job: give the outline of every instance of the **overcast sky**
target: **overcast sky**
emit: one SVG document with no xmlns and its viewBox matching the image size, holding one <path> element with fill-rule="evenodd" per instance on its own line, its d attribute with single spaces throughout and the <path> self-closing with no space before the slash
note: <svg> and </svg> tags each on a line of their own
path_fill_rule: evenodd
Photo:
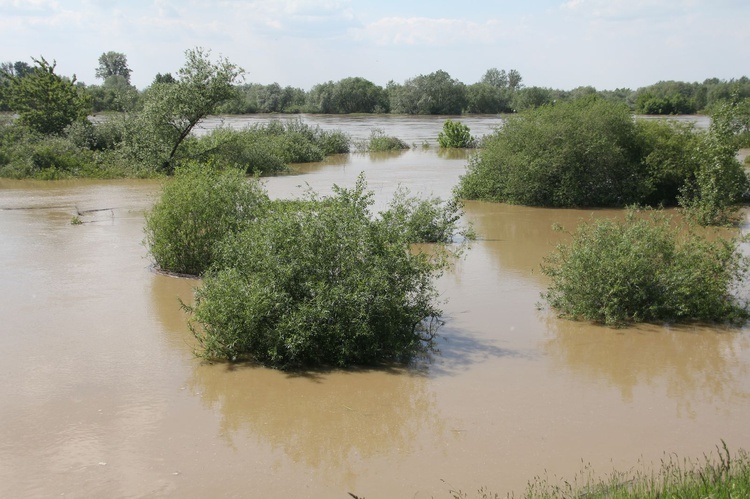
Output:
<svg viewBox="0 0 750 499">
<path fill-rule="evenodd" d="M 477 82 L 488 68 L 518 69 L 525 85 L 569 89 L 588 84 L 600 89 L 636 88 L 663 80 L 701 81 L 712 76 L 727 80 L 750 74 L 750 0 L 258 0 L 0 0 L 0 61 L 27 61 L 40 56 L 57 61 L 57 73 L 70 76 L 75 73 L 81 82 L 97 84 L 94 74 L 99 56 L 106 51 L 122 52 L 127 56 L 134 84 L 141 89 L 149 85 L 156 73 L 174 72 L 184 63 L 184 50 L 198 46 L 211 49 L 214 56 L 222 55 L 247 70 L 246 82 L 287 84 L 309 90 L 314 84 L 358 75 L 381 85 L 442 69 L 466 84 Z"/>
</svg>

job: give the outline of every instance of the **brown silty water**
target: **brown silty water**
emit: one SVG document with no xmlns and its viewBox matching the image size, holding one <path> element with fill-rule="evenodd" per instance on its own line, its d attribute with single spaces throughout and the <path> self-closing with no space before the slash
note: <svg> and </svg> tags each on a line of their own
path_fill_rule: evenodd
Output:
<svg viewBox="0 0 750 499">
<path fill-rule="evenodd" d="M 747 329 L 645 326 L 616 330 L 563 320 L 538 305 L 547 283 L 538 266 L 562 236 L 551 228 L 556 222 L 572 228 L 583 218 L 623 215 L 620 211 L 548 210 L 475 202 L 466 204 L 466 216 L 480 237 L 439 283 L 446 323 L 438 340 L 439 353 L 406 369 L 287 373 L 256 367 L 201 363 L 193 354 L 194 345 L 178 300 L 190 301 L 197 282 L 153 273 L 143 241 L 143 215 L 158 195 L 159 181 L 87 181 L 41 182 L 0 180 L 0 292 L 3 359 L 0 365 L 0 497 L 145 497 L 348 497 L 347 491 L 365 497 L 449 497 L 452 489 L 471 493 L 483 485 L 499 493 L 520 492 L 534 475 L 571 477 L 587 462 L 600 473 L 654 462 L 672 451 L 682 457 L 700 457 L 724 439 L 732 449 L 750 446 L 750 342 Z M 300 168 L 306 174 L 266 179 L 271 197 L 297 196 L 306 184 L 326 194 L 333 183 L 350 187 L 362 170 L 382 207 L 399 184 L 419 193 L 447 196 L 463 172 L 467 158 L 439 155 L 434 148 L 389 155 L 347 155 Z M 83 225 L 69 224 L 78 212 Z"/>
</svg>

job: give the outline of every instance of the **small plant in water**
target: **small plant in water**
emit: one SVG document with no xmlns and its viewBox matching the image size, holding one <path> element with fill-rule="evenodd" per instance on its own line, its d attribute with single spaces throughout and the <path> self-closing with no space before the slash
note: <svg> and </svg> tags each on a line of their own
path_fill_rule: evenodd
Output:
<svg viewBox="0 0 750 499">
<path fill-rule="evenodd" d="M 471 136 L 469 127 L 461 122 L 448 119 L 444 124 L 442 133 L 440 132 L 437 140 L 441 148 L 471 148 L 476 147 L 476 139 Z"/>
</svg>

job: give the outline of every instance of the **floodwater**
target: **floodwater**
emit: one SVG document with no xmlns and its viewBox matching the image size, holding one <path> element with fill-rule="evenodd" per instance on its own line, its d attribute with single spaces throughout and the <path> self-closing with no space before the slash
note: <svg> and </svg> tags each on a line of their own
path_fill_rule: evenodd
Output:
<svg viewBox="0 0 750 499">
<path fill-rule="evenodd" d="M 551 228 L 555 221 L 569 227 L 588 217 L 621 216 L 620 211 L 553 210 L 467 202 L 466 215 L 480 237 L 453 270 L 439 280 L 445 318 L 438 344 L 441 353 L 405 369 L 286 373 L 257 367 L 202 363 L 192 355 L 194 345 L 178 300 L 189 302 L 199 282 L 152 273 L 143 238 L 143 215 L 159 193 L 158 181 L 75 181 L 41 182 L 0 180 L 0 334 L 3 352 L 0 373 L 0 497 L 277 497 L 346 498 L 348 491 L 361 497 L 449 498 L 451 489 L 472 493 L 482 486 L 499 493 L 520 492 L 536 474 L 570 478 L 588 462 L 599 473 L 655 462 L 668 453 L 697 459 L 724 439 L 731 449 L 750 447 L 750 329 L 645 326 L 616 330 L 563 320 L 538 304 L 547 283 L 538 266 L 562 236 Z M 350 187 L 362 171 L 382 207 L 399 184 L 417 193 L 447 196 L 465 169 L 466 155 L 440 155 L 436 149 L 415 149 L 398 154 L 346 155 L 299 168 L 303 174 L 265 179 L 271 197 L 295 197 L 308 185 L 326 194 L 334 183 Z M 373 120 L 369 123 L 397 136 L 388 125 L 395 123 L 406 132 L 412 125 Z M 69 223 L 78 212 L 83 225 Z"/>
</svg>

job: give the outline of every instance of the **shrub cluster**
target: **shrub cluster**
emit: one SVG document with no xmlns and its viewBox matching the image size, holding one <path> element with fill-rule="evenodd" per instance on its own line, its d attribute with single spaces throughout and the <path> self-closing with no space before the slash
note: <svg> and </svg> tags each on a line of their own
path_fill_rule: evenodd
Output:
<svg viewBox="0 0 750 499">
<path fill-rule="evenodd" d="M 673 224 L 671 218 L 661 213 L 653 213 L 643 216 L 631 210 L 624 221 L 605 219 L 580 224 L 572 234 L 572 242 L 558 246 L 555 252 L 546 259 L 542 269 L 552 282 L 545 296 L 550 305 L 566 317 L 593 321 L 609 325 L 621 325 L 633 322 L 699 322 L 742 323 L 749 317 L 748 306 L 733 296 L 734 287 L 746 278 L 750 261 L 741 254 L 736 241 L 716 236 L 710 238 L 695 232 L 692 228 Z"/>
<path fill-rule="evenodd" d="M 210 161 L 219 166 L 241 168 L 248 173 L 265 175 L 286 171 L 289 164 L 321 161 L 329 155 L 349 152 L 350 140 L 346 134 L 338 130 L 326 131 L 306 124 L 299 120 L 290 120 L 285 122 L 272 121 L 267 124 L 255 125 L 238 131 L 228 128 L 218 128 L 205 136 L 188 140 L 184 154 L 188 158 Z"/>
<path fill-rule="evenodd" d="M 383 130 L 375 128 L 377 129 L 372 129 L 369 139 L 356 141 L 355 143 L 355 147 L 358 152 L 380 152 L 399 151 L 409 149 L 409 145 L 402 140 L 394 136 L 387 136 Z"/>
<path fill-rule="evenodd" d="M 249 225 L 258 215 L 268 198 L 256 179 L 247 179 L 242 171 L 229 169 L 222 171 L 196 163 L 189 163 L 176 169 L 174 179 L 165 181 L 161 198 L 147 214 L 145 228 L 146 242 L 157 267 L 162 270 L 181 274 L 202 275 L 215 260 L 218 241 L 230 234 L 240 231 Z"/>
<path fill-rule="evenodd" d="M 469 127 L 458 121 L 453 121 L 449 119 L 444 122 L 442 133 L 440 132 L 437 139 L 440 147 L 445 148 L 471 148 L 476 147 L 476 139 L 471 136 Z"/>
<path fill-rule="evenodd" d="M 239 170 L 215 170 L 196 164 L 177 169 L 174 179 L 165 184 L 161 199 L 146 217 L 146 239 L 157 266 L 166 271 L 204 275 L 204 285 L 198 290 L 190 326 L 203 347 L 202 355 L 209 359 L 252 360 L 284 369 L 297 366 L 367 364 L 406 359 L 430 347 L 440 313 L 433 281 L 449 261 L 450 251 L 410 252 L 410 243 L 431 241 L 444 242 L 470 235 L 457 227 L 462 210 L 459 202 L 444 203 L 438 199 L 417 200 L 401 190 L 387 210 L 374 217 L 370 213 L 372 193 L 366 191 L 363 176 L 352 190 L 334 187 L 335 196 L 321 197 L 310 191 L 302 200 L 270 202 L 256 181 L 247 182 Z"/>
<path fill-rule="evenodd" d="M 0 119 L 0 177 L 19 178 L 54 179 L 73 177 L 88 177 L 109 178 L 127 176 L 137 176 L 135 169 L 124 161 L 117 151 L 118 138 L 115 130 L 106 123 L 95 125 L 89 122 L 75 122 L 67 127 L 60 135 L 49 135 L 38 133 L 11 117 Z"/>
<path fill-rule="evenodd" d="M 693 126 L 651 121 L 635 122 L 626 107 L 592 96 L 573 101 L 544 106 L 508 118 L 501 129 L 483 141 L 483 149 L 470 160 L 466 174 L 461 179 L 456 192 L 460 197 L 538 206 L 563 207 L 622 206 L 635 203 L 646 204 L 683 205 L 702 224 L 722 223 L 731 218 L 732 207 L 748 189 L 748 180 L 736 157 L 736 121 L 732 110 L 715 114 L 710 131 L 696 131 Z"/>
</svg>

